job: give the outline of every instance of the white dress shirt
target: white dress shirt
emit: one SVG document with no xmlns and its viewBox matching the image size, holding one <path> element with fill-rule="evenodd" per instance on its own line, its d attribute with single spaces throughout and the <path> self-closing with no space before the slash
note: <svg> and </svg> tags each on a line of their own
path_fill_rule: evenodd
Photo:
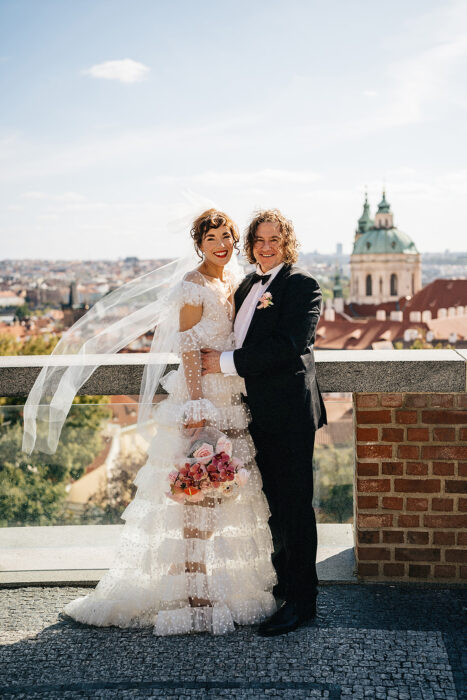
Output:
<svg viewBox="0 0 467 700">
<path fill-rule="evenodd" d="M 259 281 L 254 284 L 242 304 L 236 316 L 234 324 L 234 332 L 236 349 L 241 348 L 246 336 L 256 308 L 260 298 L 265 292 L 275 277 L 282 268 L 285 263 L 281 263 L 264 274 L 258 264 L 256 271 L 258 275 L 271 275 L 266 285 Z M 220 363 L 222 374 L 235 375 L 237 374 L 234 362 L 233 355 L 234 351 L 223 351 L 220 356 Z"/>
</svg>

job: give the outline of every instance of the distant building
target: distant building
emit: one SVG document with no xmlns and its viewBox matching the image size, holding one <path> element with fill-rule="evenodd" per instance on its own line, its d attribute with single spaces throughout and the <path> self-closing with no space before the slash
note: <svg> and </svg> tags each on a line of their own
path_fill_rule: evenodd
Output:
<svg viewBox="0 0 467 700">
<path fill-rule="evenodd" d="M 350 293 L 350 302 L 357 304 L 370 304 L 375 305 L 396 300 L 403 296 L 414 296 L 421 288 L 421 257 L 412 239 L 394 226 L 393 215 L 386 199 L 386 194 L 383 190 L 383 195 L 374 219 L 370 217 L 370 207 L 366 195 L 362 214 L 357 225 L 350 265 L 351 272 Z"/>
<path fill-rule="evenodd" d="M 341 256 L 343 255 L 343 244 L 341 243 L 337 243 L 336 246 L 336 256 L 340 257 Z"/>
</svg>

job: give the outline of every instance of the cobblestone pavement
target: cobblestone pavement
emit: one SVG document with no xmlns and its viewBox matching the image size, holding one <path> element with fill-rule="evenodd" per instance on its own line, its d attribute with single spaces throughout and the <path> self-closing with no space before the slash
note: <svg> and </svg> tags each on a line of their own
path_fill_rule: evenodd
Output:
<svg viewBox="0 0 467 700">
<path fill-rule="evenodd" d="M 64 587 L 4 589 L 0 591 L 0 699 L 5 700 L 24 698 L 56 699 L 75 698 L 268 698 L 365 698 L 409 700 L 456 699 L 462 697 L 463 681 L 461 660 L 465 590 L 457 588 L 434 589 L 383 585 L 338 585 L 322 587 L 319 598 L 319 616 L 315 622 L 286 636 L 269 639 L 257 637 L 254 628 L 238 628 L 236 632 L 222 637 L 199 635 L 158 638 L 148 629 L 93 628 L 59 617 L 64 603 L 90 590 L 85 588 Z"/>
</svg>

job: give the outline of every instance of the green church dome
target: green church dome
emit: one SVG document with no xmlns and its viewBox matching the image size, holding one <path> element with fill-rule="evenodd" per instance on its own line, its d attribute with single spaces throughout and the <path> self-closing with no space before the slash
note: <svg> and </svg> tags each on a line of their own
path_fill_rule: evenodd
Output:
<svg viewBox="0 0 467 700">
<path fill-rule="evenodd" d="M 418 252 L 414 243 L 408 235 L 394 227 L 392 228 L 372 228 L 358 237 L 354 244 L 353 254 L 371 254 L 392 253 L 417 254 Z"/>
</svg>

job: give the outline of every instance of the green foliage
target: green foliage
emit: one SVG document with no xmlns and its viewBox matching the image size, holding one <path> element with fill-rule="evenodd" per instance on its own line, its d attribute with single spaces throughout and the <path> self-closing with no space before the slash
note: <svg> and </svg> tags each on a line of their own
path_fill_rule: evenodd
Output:
<svg viewBox="0 0 467 700">
<path fill-rule="evenodd" d="M 26 304 L 21 305 L 23 306 L 17 307 L 15 314 L 19 321 L 21 321 L 25 319 L 30 317 L 31 313 L 31 312 L 28 305 Z"/>
<path fill-rule="evenodd" d="M 57 451 L 53 455 L 34 453 L 29 456 L 22 452 L 22 428 L 19 408 L 7 407 L 2 409 L 3 422 L 0 426 L 0 526 L 8 526 L 56 524 L 61 522 L 66 494 L 66 484 L 82 476 L 86 468 L 103 448 L 104 443 L 100 435 L 101 422 L 109 416 L 109 411 L 103 406 L 95 404 L 80 408 L 72 408 L 63 429 Z"/>
<path fill-rule="evenodd" d="M 353 484 L 335 484 L 330 488 L 326 499 L 322 502 L 321 507 L 324 512 L 340 523 L 346 522 L 353 517 Z"/>
<path fill-rule="evenodd" d="M 50 354 L 58 342 L 59 336 L 33 336 L 25 341 L 19 342 L 7 334 L 0 334 L 0 356 L 13 356 L 36 355 L 43 355 Z"/>
<path fill-rule="evenodd" d="M 120 516 L 136 493 L 136 487 L 133 483 L 136 473 L 144 463 L 146 456 L 141 454 L 129 459 L 129 457 L 120 459 L 112 470 L 111 476 L 105 488 L 88 500 L 79 519 L 79 524 L 121 524 Z"/>
<path fill-rule="evenodd" d="M 314 452 L 315 488 L 317 496 L 317 509 L 318 521 L 325 522 L 347 522 L 352 519 L 353 511 L 353 486 L 354 464 L 354 451 L 352 446 L 340 447 L 316 445 Z"/>
</svg>

